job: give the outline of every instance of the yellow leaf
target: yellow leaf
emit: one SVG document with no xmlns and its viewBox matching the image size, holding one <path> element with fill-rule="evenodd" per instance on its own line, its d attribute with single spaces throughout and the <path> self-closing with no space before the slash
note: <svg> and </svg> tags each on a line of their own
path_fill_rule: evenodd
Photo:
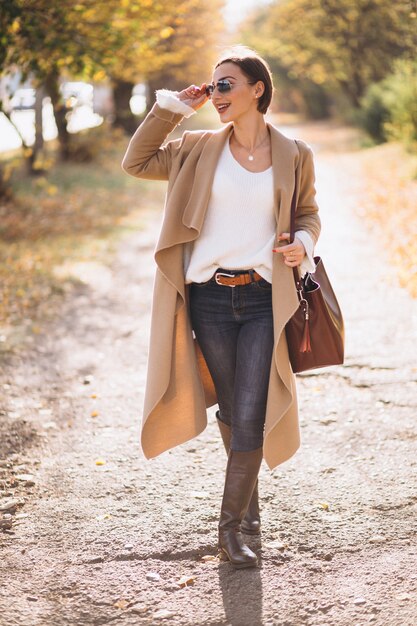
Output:
<svg viewBox="0 0 417 626">
<path fill-rule="evenodd" d="M 97 466 L 101 466 L 106 464 L 106 461 L 103 459 L 100 458 L 96 460 L 95 463 Z"/>
<path fill-rule="evenodd" d="M 173 33 L 175 32 L 173 28 L 171 27 L 164 27 L 160 32 L 160 37 L 163 39 L 167 39 L 172 36 Z"/>
<path fill-rule="evenodd" d="M 186 576 L 182 576 L 179 580 L 178 583 L 180 587 L 184 587 L 195 584 L 194 583 L 194 578 L 190 576 L 184 575 Z"/>
<path fill-rule="evenodd" d="M 330 507 L 328 503 L 323 501 L 324 502 L 319 502 L 317 503 L 319 507 L 320 507 L 324 510 L 328 511 L 330 508 Z"/>
<path fill-rule="evenodd" d="M 95 72 L 93 76 L 93 80 L 99 82 L 104 80 L 106 76 L 106 74 L 103 70 L 99 70 Z"/>
<path fill-rule="evenodd" d="M 20 21 L 19 19 L 15 19 L 11 25 L 10 28 L 11 32 L 15 34 L 20 30 Z"/>
<path fill-rule="evenodd" d="M 216 556 L 212 555 L 205 555 L 200 559 L 204 562 L 209 562 L 218 561 L 218 559 Z"/>
<path fill-rule="evenodd" d="M 116 608 L 122 609 L 122 610 L 128 607 L 129 603 L 128 601 L 124 599 L 121 599 L 116 602 L 113 606 Z"/>
<path fill-rule="evenodd" d="M 91 412 L 91 417 L 97 417 L 99 415 L 98 411 L 95 410 Z M 97 465 L 97 462 L 96 463 Z"/>
</svg>

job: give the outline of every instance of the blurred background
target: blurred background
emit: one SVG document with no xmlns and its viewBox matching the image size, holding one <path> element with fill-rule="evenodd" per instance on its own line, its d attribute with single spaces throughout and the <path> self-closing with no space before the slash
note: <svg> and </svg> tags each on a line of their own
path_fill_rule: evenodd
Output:
<svg viewBox="0 0 417 626">
<path fill-rule="evenodd" d="M 277 124 L 305 123 L 322 124 L 330 144 L 336 124 L 356 129 L 360 149 L 387 144 L 396 145 L 394 152 L 376 154 L 376 167 L 401 162 L 405 167 L 397 174 L 407 190 L 402 199 L 406 239 L 399 237 L 397 254 L 407 254 L 408 272 L 404 280 L 413 295 L 417 295 L 415 229 L 415 195 L 417 139 L 417 0 L 174 0 L 12 0 L 3 0 L 0 6 L 0 266 L 1 293 L 0 318 L 3 328 L 29 318 L 30 323 L 71 287 L 70 259 L 88 259 L 109 253 L 109 237 L 138 226 L 135 212 L 142 206 L 160 206 L 162 191 L 149 183 L 132 183 L 120 170 L 120 162 L 128 140 L 153 103 L 156 88 L 175 89 L 210 80 L 213 62 L 225 46 L 241 43 L 254 48 L 269 61 L 277 88 L 271 114 Z M 208 106 L 186 124 L 203 128 L 219 125 Z M 398 197 L 392 192 L 393 219 L 398 220 Z M 374 209 L 374 219 L 381 221 Z"/>
</svg>

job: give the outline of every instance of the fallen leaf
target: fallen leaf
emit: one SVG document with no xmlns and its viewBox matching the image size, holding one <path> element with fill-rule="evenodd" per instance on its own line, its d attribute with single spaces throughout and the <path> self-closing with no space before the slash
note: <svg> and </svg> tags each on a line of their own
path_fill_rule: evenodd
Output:
<svg viewBox="0 0 417 626">
<path fill-rule="evenodd" d="M 97 417 L 99 415 L 98 411 L 95 410 L 91 412 L 91 417 Z"/>
<path fill-rule="evenodd" d="M 205 555 L 200 559 L 204 562 L 216 562 L 218 561 L 218 557 L 214 555 Z"/>
<path fill-rule="evenodd" d="M 179 587 L 184 587 L 189 586 L 194 584 L 195 580 L 194 578 L 190 576 L 184 575 L 179 579 L 178 584 L 181 586 Z"/>
<path fill-rule="evenodd" d="M 329 504 L 327 502 L 323 501 L 317 503 L 319 507 L 323 509 L 324 510 L 328 511 L 330 508 Z"/>
<path fill-rule="evenodd" d="M 119 599 L 113 606 L 116 608 L 122 609 L 122 610 L 127 608 L 129 604 L 129 603 L 127 600 L 123 599 Z"/>
<path fill-rule="evenodd" d="M 337 422 L 337 419 L 330 417 L 326 418 L 321 418 L 319 421 L 320 424 L 325 425 L 329 425 L 329 424 Z"/>
<path fill-rule="evenodd" d="M 95 462 L 96 466 L 101 466 L 106 464 L 106 461 L 103 459 L 99 458 L 98 460 L 97 458 Z"/>
</svg>

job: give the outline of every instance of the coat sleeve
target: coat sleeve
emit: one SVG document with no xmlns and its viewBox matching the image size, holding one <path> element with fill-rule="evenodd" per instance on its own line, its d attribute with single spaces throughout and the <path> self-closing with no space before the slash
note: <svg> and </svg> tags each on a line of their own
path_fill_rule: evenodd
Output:
<svg viewBox="0 0 417 626">
<path fill-rule="evenodd" d="M 295 221 L 295 231 L 306 231 L 311 237 L 315 245 L 320 234 L 321 226 L 316 200 L 315 179 L 313 156 L 311 149 L 303 142 L 297 141 L 300 152 L 300 161 L 298 169 L 299 173 L 298 186 L 299 189 Z"/>
<path fill-rule="evenodd" d="M 126 173 L 139 178 L 159 180 L 168 180 L 172 162 L 181 147 L 182 139 L 177 139 L 167 142 L 163 147 L 162 145 L 166 138 L 183 119 L 182 114 L 172 112 L 155 104 L 138 128 L 131 139 L 122 162 L 122 168 Z"/>
</svg>

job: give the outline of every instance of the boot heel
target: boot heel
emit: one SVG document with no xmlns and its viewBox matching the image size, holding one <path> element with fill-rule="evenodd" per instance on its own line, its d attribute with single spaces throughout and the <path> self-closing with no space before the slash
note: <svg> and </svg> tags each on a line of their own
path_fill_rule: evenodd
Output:
<svg viewBox="0 0 417 626">
<path fill-rule="evenodd" d="M 234 569 L 240 569 L 252 567 L 258 567 L 258 560 L 255 554 L 254 557 L 256 558 L 246 561 L 234 561 L 223 548 L 219 548 L 218 559 L 223 562 L 230 562 L 230 563 Z"/>
</svg>

